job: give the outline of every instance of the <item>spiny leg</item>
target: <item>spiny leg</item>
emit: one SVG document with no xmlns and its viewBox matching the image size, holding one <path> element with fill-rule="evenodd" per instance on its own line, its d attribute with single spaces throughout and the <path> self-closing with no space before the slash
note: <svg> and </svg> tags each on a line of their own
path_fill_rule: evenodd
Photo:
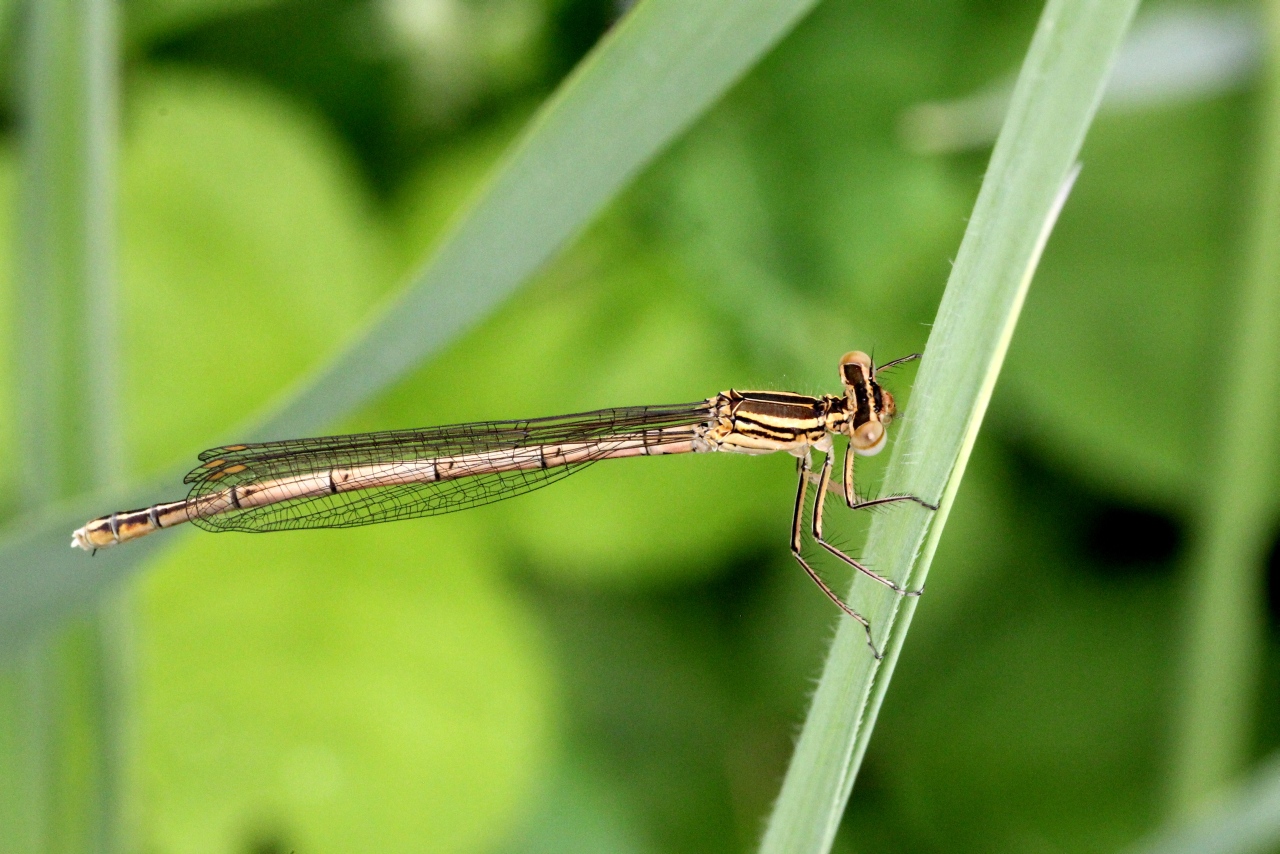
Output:
<svg viewBox="0 0 1280 854">
<path fill-rule="evenodd" d="M 815 502 L 812 523 L 812 533 L 816 542 L 829 552 L 858 571 L 903 596 L 920 596 L 924 590 L 910 591 L 905 589 L 886 577 L 875 572 L 824 540 L 822 531 L 824 503 L 830 480 L 834 452 L 827 452 L 824 457 L 824 461 L 818 479 L 818 492 Z M 846 483 L 852 483 L 851 466 L 846 463 Z M 875 502 L 865 502 L 857 505 L 863 507 L 873 503 L 888 503 L 888 499 Z M 905 497 L 896 500 L 904 500 Z M 847 456 L 852 454 L 851 450 Z"/>
<path fill-rule="evenodd" d="M 865 509 L 881 505 L 905 501 L 911 501 L 927 509 L 934 511 L 938 509 L 937 505 L 929 503 L 914 495 L 898 494 L 873 499 L 859 500 L 855 486 L 854 469 L 856 454 L 850 446 L 845 453 L 843 471 L 845 505 L 854 510 Z"/>
<path fill-rule="evenodd" d="M 793 555 L 810 578 L 824 593 L 835 604 L 847 615 L 862 625 L 866 632 L 868 645 L 877 661 L 884 656 L 876 647 L 872 638 L 870 621 L 847 605 L 813 569 L 801 555 L 801 544 L 803 528 L 803 514 L 808 483 L 812 465 L 809 452 L 807 450 L 799 461 L 799 478 L 790 546 Z M 820 491 L 818 501 L 820 504 L 822 495 Z"/>
</svg>

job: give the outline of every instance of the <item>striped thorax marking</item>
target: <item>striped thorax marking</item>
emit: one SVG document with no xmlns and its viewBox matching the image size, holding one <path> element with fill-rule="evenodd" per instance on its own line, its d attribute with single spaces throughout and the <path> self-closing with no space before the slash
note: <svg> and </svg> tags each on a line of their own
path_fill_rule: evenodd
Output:
<svg viewBox="0 0 1280 854">
<path fill-rule="evenodd" d="M 784 392 L 730 390 L 717 396 L 714 405 L 715 417 L 705 432 L 704 439 L 709 449 L 752 454 L 760 454 L 781 451 L 797 451 L 824 443 L 835 426 L 845 420 L 844 399 L 831 396 L 816 397 Z"/>
</svg>

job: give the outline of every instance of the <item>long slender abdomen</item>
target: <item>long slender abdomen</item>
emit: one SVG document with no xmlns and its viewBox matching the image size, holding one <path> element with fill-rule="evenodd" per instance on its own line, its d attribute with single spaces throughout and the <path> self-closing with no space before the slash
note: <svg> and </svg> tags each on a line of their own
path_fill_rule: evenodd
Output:
<svg viewBox="0 0 1280 854">
<path fill-rule="evenodd" d="M 177 501 L 136 510 L 119 512 L 92 520 L 72 534 L 71 546 L 91 551 L 131 540 L 184 522 L 306 498 L 415 483 L 428 484 L 494 472 L 543 469 L 602 459 L 692 452 L 696 450 L 692 427 L 678 430 L 691 438 L 672 442 L 676 429 L 649 431 L 601 440 L 530 446 L 419 460 L 395 461 L 343 467 L 240 484 Z"/>
</svg>

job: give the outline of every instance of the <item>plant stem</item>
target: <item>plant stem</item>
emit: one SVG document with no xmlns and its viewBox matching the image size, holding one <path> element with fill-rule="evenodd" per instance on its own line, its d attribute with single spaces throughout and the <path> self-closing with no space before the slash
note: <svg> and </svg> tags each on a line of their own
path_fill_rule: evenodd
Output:
<svg viewBox="0 0 1280 854">
<path fill-rule="evenodd" d="M 119 468 L 115 371 L 113 212 L 116 113 L 115 6 L 108 0 L 42 0 L 27 6 L 22 89 L 22 179 L 16 342 L 18 437 L 23 501 L 35 509 L 114 482 Z M 17 833 L 39 851 L 112 851 L 118 755 L 112 709 L 118 695 L 104 679 L 104 662 L 114 654 L 107 623 L 93 615 L 47 631 L 24 651 L 22 664 L 10 669 L 13 702 L 7 710 L 19 735 L 9 767 L 20 778 L 8 781 L 32 809 L 17 819 L 28 824 Z"/>
<path fill-rule="evenodd" d="M 921 587 L 988 403 L 1038 258 L 1073 179 L 1072 167 L 1104 89 L 1105 82 L 1138 0 L 1050 0 L 1042 15 L 930 335 L 906 419 L 886 476 L 885 492 L 917 495 L 941 505 L 936 515 L 916 506 L 903 507 L 875 518 L 864 554 L 868 564 L 914 588 Z M 843 618 L 760 850 L 772 854 L 822 854 L 832 845 L 917 600 L 905 599 L 903 619 L 895 621 L 901 600 L 880 594 L 858 600 L 876 628 L 876 643 L 888 651 L 882 668 L 868 652 L 861 626 Z"/>
<path fill-rule="evenodd" d="M 1178 692 L 1181 702 L 1175 742 L 1172 804 L 1175 814 L 1193 813 L 1243 769 L 1250 758 L 1263 626 L 1264 578 L 1269 541 L 1274 532 L 1273 485 L 1277 474 L 1275 433 L 1280 424 L 1280 219 L 1280 1 L 1266 3 L 1268 49 L 1260 98 L 1251 219 L 1245 237 L 1244 268 L 1224 365 L 1225 385 L 1222 395 L 1210 395 L 1204 415 L 1203 433 L 1215 455 L 1205 493 L 1188 583 L 1188 622 L 1185 679 Z"/>
</svg>

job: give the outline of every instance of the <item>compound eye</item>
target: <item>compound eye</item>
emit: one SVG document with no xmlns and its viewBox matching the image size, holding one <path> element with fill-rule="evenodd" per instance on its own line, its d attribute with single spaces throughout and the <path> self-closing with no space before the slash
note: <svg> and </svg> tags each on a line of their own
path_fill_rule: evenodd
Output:
<svg viewBox="0 0 1280 854">
<path fill-rule="evenodd" d="M 883 425 L 877 421 L 868 421 L 854 430 L 851 439 L 851 445 L 859 455 L 870 456 L 879 453 L 885 445 L 886 433 Z"/>
<path fill-rule="evenodd" d="M 858 383 L 872 375 L 872 362 L 869 355 L 861 351 L 850 351 L 843 356 L 840 361 L 841 379 L 846 383 Z M 854 366 L 861 371 L 856 370 Z"/>
</svg>

